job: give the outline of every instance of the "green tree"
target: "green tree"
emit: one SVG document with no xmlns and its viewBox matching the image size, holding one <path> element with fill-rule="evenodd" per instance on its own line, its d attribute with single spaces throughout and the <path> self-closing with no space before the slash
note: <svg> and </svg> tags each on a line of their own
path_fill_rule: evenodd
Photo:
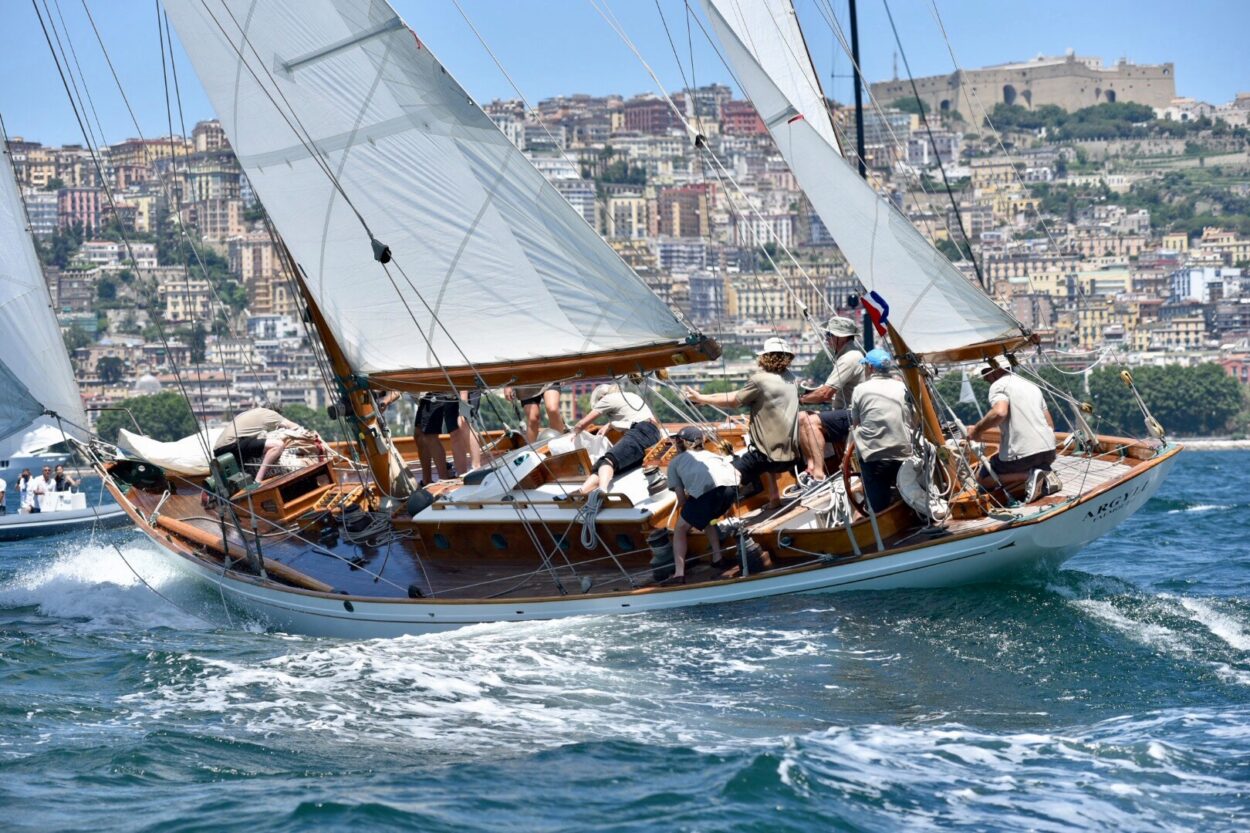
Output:
<svg viewBox="0 0 1250 833">
<path fill-rule="evenodd" d="M 324 410 L 315 410 L 299 403 L 282 406 L 282 414 L 292 421 L 304 427 L 317 432 L 324 440 L 339 441 L 345 439 L 345 434 L 342 423 L 337 420 L 332 420 Z"/>
<path fill-rule="evenodd" d="M 96 364 L 96 374 L 104 385 L 114 385 L 120 382 L 124 376 L 125 370 L 125 362 L 121 358 L 113 356 L 100 357 Z"/>
<path fill-rule="evenodd" d="M 135 429 L 127 412 L 132 415 L 144 434 L 160 441 L 173 441 L 191 435 L 200 429 L 187 401 L 179 393 L 163 392 L 158 394 L 128 398 L 118 403 L 116 407 L 123 410 L 112 410 L 104 412 L 97 423 L 97 434 L 108 442 L 115 442 L 120 428 Z"/>
<path fill-rule="evenodd" d="M 77 321 L 63 332 L 63 339 L 67 352 L 72 355 L 76 350 L 91 345 L 93 342 L 91 335 L 84 330 Z"/>
<path fill-rule="evenodd" d="M 44 189 L 46 191 L 58 191 L 65 188 L 65 183 L 60 177 L 50 177 Z"/>
<path fill-rule="evenodd" d="M 921 100 L 915 97 L 903 97 L 894 100 L 889 106 L 906 113 L 910 113 L 918 115 L 929 113 L 929 106 Z"/>
<path fill-rule="evenodd" d="M 937 246 L 938 250 L 950 260 L 954 261 L 971 260 L 972 258 L 969 246 L 965 241 L 955 241 L 949 238 L 944 238 L 938 241 Z"/>
<path fill-rule="evenodd" d="M 106 275 L 100 278 L 97 283 L 96 290 L 97 299 L 106 304 L 115 301 L 117 297 L 117 282 L 111 277 Z"/>
<path fill-rule="evenodd" d="M 193 364 L 202 364 L 206 358 L 206 333 L 202 325 L 197 323 L 190 333 L 189 338 L 189 345 L 190 359 Z"/>
</svg>

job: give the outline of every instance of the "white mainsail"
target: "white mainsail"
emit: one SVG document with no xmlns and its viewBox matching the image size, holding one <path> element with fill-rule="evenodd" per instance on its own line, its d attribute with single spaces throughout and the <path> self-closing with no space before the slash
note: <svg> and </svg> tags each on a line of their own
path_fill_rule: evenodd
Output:
<svg viewBox="0 0 1250 833">
<path fill-rule="evenodd" d="M 498 363 L 616 351 L 685 342 L 693 333 L 635 274 L 502 133 L 385 1 L 369 0 L 165 0 L 165 6 L 252 185 L 306 275 L 309 288 L 353 370 L 366 374 Z M 389 246 L 405 274 L 374 261 L 369 239 L 346 194 L 376 239 Z"/>
<path fill-rule="evenodd" d="M 1025 334 L 1020 324 L 949 263 L 915 228 L 910 221 L 859 177 L 841 154 L 790 0 L 702 0 L 703 6 L 740 84 L 755 106 L 803 190 L 866 289 L 877 291 L 890 304 L 890 320 L 914 353 L 935 354 L 985 342 L 996 342 Z"/>
<path fill-rule="evenodd" d="M 43 415 L 47 411 L 60 415 L 65 432 L 81 437 L 87 421 L 81 398 L 34 245 L 7 146 L 3 151 L 4 163 L 0 175 L 0 441 L 36 425 L 56 423 Z"/>
</svg>

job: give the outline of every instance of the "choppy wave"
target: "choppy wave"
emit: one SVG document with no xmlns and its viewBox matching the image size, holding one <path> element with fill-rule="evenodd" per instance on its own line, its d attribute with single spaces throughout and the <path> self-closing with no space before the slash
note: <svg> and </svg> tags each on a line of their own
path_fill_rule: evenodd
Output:
<svg viewBox="0 0 1250 833">
<path fill-rule="evenodd" d="M 76 621 L 96 630 L 128 633 L 158 627 L 195 630 L 207 627 L 204 619 L 186 612 L 160 596 L 173 591 L 182 579 L 146 544 L 127 543 L 119 546 L 95 540 L 86 543 L 72 537 L 50 558 L 26 563 L 0 586 L 0 608 L 36 607 L 43 616 Z"/>
</svg>

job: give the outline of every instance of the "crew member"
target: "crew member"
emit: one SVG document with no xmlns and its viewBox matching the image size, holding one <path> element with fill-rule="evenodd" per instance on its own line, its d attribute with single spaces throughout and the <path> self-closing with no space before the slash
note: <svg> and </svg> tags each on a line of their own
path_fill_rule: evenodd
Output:
<svg viewBox="0 0 1250 833">
<path fill-rule="evenodd" d="M 724 408 L 744 406 L 750 408 L 749 427 L 750 447 L 733 461 L 744 485 L 756 484 L 763 478 L 769 499 L 766 509 L 780 506 L 780 493 L 774 476 L 778 473 L 793 469 L 798 449 L 797 426 L 799 399 L 796 383 L 788 369 L 794 355 L 783 339 L 774 337 L 766 340 L 757 358 L 759 369 L 752 374 L 743 388 L 726 393 L 702 394 L 688 388 L 683 392 L 690 403 Z"/>
<path fill-rule="evenodd" d="M 425 393 L 419 398 L 414 427 L 414 438 L 417 442 L 424 484 L 434 483 L 431 462 L 436 466 L 440 479 L 453 478 L 440 437 L 444 433 L 448 433 L 456 474 L 462 474 L 481 465 L 481 449 L 476 434 L 472 429 L 471 420 L 475 418 L 480 406 L 481 390 L 461 390 L 458 394 L 446 392 Z M 468 417 L 461 414 L 461 403 L 468 403 Z"/>
<path fill-rule="evenodd" d="M 519 401 L 524 415 L 526 436 L 530 443 L 534 443 L 541 428 L 541 412 L 545 411 L 549 427 L 563 434 L 567 429 L 560 411 L 560 400 L 561 392 L 559 386 L 554 384 L 544 385 L 511 386 L 503 388 L 504 397 L 509 401 Z"/>
<path fill-rule="evenodd" d="M 80 485 L 80 481 L 66 472 L 63 465 L 56 465 L 54 475 L 55 491 L 59 492 L 70 491 L 74 490 Z"/>
<path fill-rule="evenodd" d="M 588 495 L 598 490 L 605 492 L 613 477 L 621 475 L 641 466 L 648 449 L 661 441 L 661 429 L 651 410 L 641 396 L 636 393 L 624 391 L 619 384 L 600 384 L 592 391 L 590 402 L 591 410 L 574 425 L 573 434 L 579 434 L 603 415 L 614 428 L 626 432 L 594 465 L 593 470 L 579 490 L 579 494 Z"/>
<path fill-rule="evenodd" d="M 863 352 L 855 342 L 858 326 L 853 319 L 834 315 L 829 321 L 824 334 L 826 343 L 833 357 L 833 367 L 826 381 L 819 387 L 800 396 L 800 404 L 830 403 L 830 410 L 799 412 L 799 437 L 806 464 L 806 473 L 818 481 L 826 478 L 824 451 L 826 443 L 844 444 L 851 428 L 850 402 L 856 385 L 864 379 Z"/>
<path fill-rule="evenodd" d="M 893 501 L 898 471 L 903 461 L 911 455 L 914 417 L 906 386 L 902 380 L 889 353 L 878 347 L 868 352 L 861 361 L 868 370 L 868 377 L 857 385 L 851 401 L 852 435 L 859 458 L 866 502 L 872 512 L 877 513 L 888 507 Z"/>
<path fill-rule="evenodd" d="M 276 410 L 265 408 L 252 408 L 237 415 L 227 422 L 213 449 L 215 457 L 228 452 L 234 456 L 242 471 L 246 471 L 248 467 L 259 463 L 255 476 L 258 483 L 264 480 L 269 469 L 276 464 L 286 447 L 285 439 L 269 434 L 280 429 L 301 430 L 301 426 L 286 418 Z"/>
<path fill-rule="evenodd" d="M 1007 501 L 1011 489 L 1025 482 L 1025 503 L 1060 490 L 1062 484 L 1050 468 L 1056 457 L 1053 423 L 1042 393 L 1038 386 L 1010 371 L 1003 360 L 991 358 L 981 374 L 989 383 L 989 412 L 968 431 L 969 440 L 978 440 L 991 428 L 999 426 L 1001 438 L 998 451 L 989 461 L 990 472 L 983 468 L 977 473 L 980 482 L 985 489 L 999 489 L 1001 498 Z"/>
<path fill-rule="evenodd" d="M 712 550 L 711 566 L 718 567 L 722 565 L 719 535 L 712 523 L 730 511 L 735 503 L 740 476 L 731 459 L 703 449 L 704 432 L 695 426 L 686 426 L 672 438 L 678 452 L 668 465 L 667 480 L 677 499 L 677 520 L 673 534 L 674 574 L 666 583 L 684 584 L 689 531 L 693 529 L 705 532 Z"/>
</svg>

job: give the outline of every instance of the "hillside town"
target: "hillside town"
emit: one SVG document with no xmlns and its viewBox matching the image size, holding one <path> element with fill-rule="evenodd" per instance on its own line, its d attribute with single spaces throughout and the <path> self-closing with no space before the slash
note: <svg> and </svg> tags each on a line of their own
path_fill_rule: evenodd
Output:
<svg viewBox="0 0 1250 833">
<path fill-rule="evenodd" d="M 1176 96 L 1172 65 L 1114 64 L 1071 54 L 925 80 L 872 84 L 874 105 L 863 112 L 863 161 L 873 182 L 938 248 L 1061 356 L 1081 366 L 1108 352 L 1118 364 L 1143 365 L 1219 363 L 1237 381 L 1250 385 L 1250 94 L 1216 105 Z M 201 121 L 185 136 L 135 138 L 100 148 L 98 160 L 83 146 L 48 147 L 31 137 L 12 136 L 8 143 L 55 306 L 88 404 L 99 409 L 138 394 L 188 387 L 198 417 L 214 420 L 237 408 L 263 402 L 325 407 L 327 393 L 275 235 L 217 121 Z M 809 323 L 850 309 L 859 286 L 777 151 L 759 114 L 724 85 L 709 85 L 663 97 L 568 95 L 536 102 L 493 101 L 483 107 L 505 135 L 658 295 L 725 346 L 725 361 L 683 370 L 688 379 L 740 380 L 764 338 L 781 334 L 797 347 L 799 365 L 815 359 L 821 340 Z M 855 155 L 857 133 L 855 108 L 829 103 L 846 154 Z M 581 390 L 574 384 L 565 390 L 565 409 L 573 416 Z"/>
</svg>

